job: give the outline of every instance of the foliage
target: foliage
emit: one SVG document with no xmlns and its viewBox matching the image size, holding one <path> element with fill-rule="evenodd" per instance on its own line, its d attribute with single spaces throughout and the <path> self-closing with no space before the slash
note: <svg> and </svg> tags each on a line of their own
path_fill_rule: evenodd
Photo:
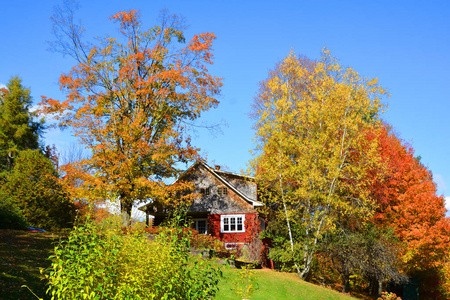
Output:
<svg viewBox="0 0 450 300">
<path fill-rule="evenodd" d="M 27 229 L 28 225 L 22 213 L 15 203 L 6 195 L 0 191 L 0 229 Z"/>
<path fill-rule="evenodd" d="M 413 149 L 402 141 L 392 133 L 389 127 L 385 125 L 371 133 L 379 139 L 379 147 L 378 152 L 384 164 L 381 169 L 375 169 L 373 173 L 372 196 L 377 201 L 378 207 L 375 216 L 375 221 L 379 224 L 392 226 L 398 238 L 403 244 L 401 255 L 404 270 L 411 276 L 420 275 L 419 281 L 421 293 L 430 299 L 442 297 L 438 294 L 438 285 L 446 281 L 445 277 L 439 278 L 440 269 L 444 267 L 446 257 L 450 250 L 450 219 L 445 216 L 445 208 L 443 196 L 436 196 L 436 187 L 431 172 L 415 158 Z"/>
<path fill-rule="evenodd" d="M 341 274 L 343 293 L 349 292 L 350 288 L 350 278 L 352 274 L 357 274 L 364 277 L 368 282 L 375 281 L 376 285 L 373 292 L 381 295 L 383 282 L 398 283 L 407 282 L 407 277 L 401 273 L 400 261 L 398 257 L 398 243 L 392 231 L 388 228 L 380 228 L 369 223 L 362 228 L 355 229 L 345 228 L 340 228 L 327 236 L 325 255 L 329 256 L 335 269 Z"/>
<path fill-rule="evenodd" d="M 257 156 L 252 163 L 256 178 L 262 189 L 270 190 L 265 196 L 265 202 L 276 209 L 283 211 L 292 252 L 294 253 L 295 234 L 291 230 L 292 225 L 301 228 L 303 250 L 301 260 L 294 262 L 298 273 L 303 278 L 309 272 L 314 255 L 325 230 L 332 230 L 337 210 L 345 216 L 352 214 L 369 219 L 372 208 L 372 200 L 369 196 L 370 190 L 362 180 L 371 167 L 378 164 L 376 154 L 376 141 L 365 139 L 364 132 L 376 124 L 381 107 L 380 98 L 387 92 L 378 85 L 376 78 L 370 81 L 363 78 L 350 68 L 343 69 L 329 53 L 325 50 L 320 61 L 312 61 L 290 53 L 262 83 L 253 105 L 253 116 L 255 120 Z"/>
<path fill-rule="evenodd" d="M 394 293 L 383 292 L 381 297 L 377 299 L 380 300 L 401 300 L 401 298 L 399 297 Z"/>
<path fill-rule="evenodd" d="M 150 241 L 142 228 L 132 228 L 123 233 L 117 221 L 110 222 L 111 219 L 105 219 L 98 225 L 92 221 L 81 227 L 76 227 L 70 235 L 67 241 L 63 241 L 55 248 L 55 252 L 52 256 L 52 265 L 48 274 L 50 285 L 48 292 L 54 299 L 210 299 L 217 291 L 217 285 L 219 281 L 220 271 L 209 262 L 189 255 L 189 242 L 184 239 L 179 239 L 178 232 L 168 231 L 160 234 L 157 239 Z"/>
<path fill-rule="evenodd" d="M 82 27 L 73 24 L 73 7 L 67 6 L 58 9 L 52 19 L 58 41 L 55 46 L 63 52 L 72 56 L 79 63 L 68 73 L 60 76 L 61 88 L 68 93 L 66 101 L 43 98 L 41 113 L 54 115 L 61 127 L 71 127 L 80 140 L 92 153 L 92 157 L 64 166 L 69 178 L 79 178 L 82 184 L 73 187 L 72 192 L 80 199 L 108 198 L 120 200 L 125 225 L 128 221 L 133 202 L 153 198 L 166 199 L 166 195 L 186 190 L 189 186 L 182 183 L 169 187 L 165 186 L 163 179 L 180 175 L 177 163 L 185 163 L 199 158 L 198 151 L 190 142 L 190 123 L 200 117 L 201 113 L 218 105 L 216 97 L 220 93 L 221 79 L 211 76 L 207 68 L 212 62 L 212 43 L 215 37 L 211 32 L 196 35 L 183 47 L 184 39 L 182 18 L 162 12 L 160 24 L 144 32 L 138 11 L 119 12 L 109 19 L 119 24 L 119 36 L 99 39 L 97 45 L 89 46 L 82 43 Z"/>
<path fill-rule="evenodd" d="M 234 278 L 234 286 L 233 290 L 236 295 L 241 299 L 249 299 L 250 297 L 255 291 L 257 289 L 255 272 L 254 271 L 254 266 L 250 264 L 243 266 L 237 270 L 238 276 Z"/>
<path fill-rule="evenodd" d="M 450 298 L 450 255 L 446 255 L 448 256 L 444 259 L 444 262 L 442 268 L 438 271 L 440 271 L 440 277 L 443 278 L 441 285 L 441 287 L 440 287 L 443 294 L 444 295 L 448 298 Z"/>
<path fill-rule="evenodd" d="M 42 130 L 42 123 L 33 121 L 34 114 L 29 111 L 32 104 L 32 100 L 30 94 L 30 90 L 24 87 L 20 78 L 16 76 L 11 78 L 5 89 L 0 89 L 0 176 L 5 176 L 7 171 L 11 170 L 14 164 L 14 160 L 20 151 L 27 149 L 39 149 L 39 144 L 38 140 Z"/>
<path fill-rule="evenodd" d="M 223 245 L 223 243 L 212 236 L 198 233 L 195 229 L 190 228 L 186 227 L 182 227 L 180 238 L 187 239 L 189 240 L 190 247 L 196 249 L 209 249 L 217 251 L 224 251 L 226 250 Z M 148 227 L 143 230 L 148 233 L 153 235 L 157 235 L 167 231 L 174 230 L 179 232 L 178 230 L 170 227 L 152 226 L 153 227 Z"/>
<path fill-rule="evenodd" d="M 6 178 L 6 182 L 0 188 L 2 194 L 7 196 L 19 209 L 26 221 L 31 225 L 47 229 L 55 229 L 68 227 L 72 225 L 75 213 L 73 204 L 58 181 L 58 175 L 52 162 L 37 150 L 25 150 L 20 152 L 16 160 L 14 167 Z"/>
</svg>

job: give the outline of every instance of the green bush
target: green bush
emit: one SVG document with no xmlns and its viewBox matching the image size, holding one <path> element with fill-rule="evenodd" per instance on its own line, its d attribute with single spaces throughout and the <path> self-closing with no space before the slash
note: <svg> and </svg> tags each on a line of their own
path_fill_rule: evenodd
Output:
<svg viewBox="0 0 450 300">
<path fill-rule="evenodd" d="M 0 194 L 0 229 L 13 229 L 22 230 L 27 229 L 28 225 L 19 208 L 9 198 L 4 195 Z"/>
<path fill-rule="evenodd" d="M 52 264 L 47 275 L 49 282 L 48 294 L 54 299 L 209 299 L 215 295 L 220 276 L 220 271 L 208 261 L 189 255 L 189 240 L 180 238 L 180 234 L 172 229 L 162 233 L 150 242 L 146 233 L 140 228 L 133 228 L 124 232 L 116 222 L 109 219 L 98 226 L 90 221 L 83 226 L 74 228 L 67 240 L 61 242 L 55 249 L 54 255 L 51 256 Z"/>
<path fill-rule="evenodd" d="M 64 228 L 71 227 L 74 220 L 75 212 L 75 207 L 72 200 L 68 196 L 64 188 L 58 181 L 58 174 L 51 160 L 46 157 L 37 150 L 23 150 L 15 159 L 15 164 L 13 168 L 6 177 L 5 182 L 0 185 L 1 192 L 9 198 L 20 209 L 21 213 L 31 226 L 43 228 L 47 230 L 57 230 Z"/>
</svg>

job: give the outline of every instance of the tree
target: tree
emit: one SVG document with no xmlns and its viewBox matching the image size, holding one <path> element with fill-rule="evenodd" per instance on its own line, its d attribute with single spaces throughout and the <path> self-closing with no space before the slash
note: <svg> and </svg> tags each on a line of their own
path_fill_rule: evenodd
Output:
<svg viewBox="0 0 450 300">
<path fill-rule="evenodd" d="M 371 135 L 376 136 L 379 141 L 379 147 L 378 152 L 383 163 L 382 168 L 376 169 L 372 173 L 372 197 L 376 200 L 378 207 L 374 216 L 376 224 L 393 226 L 397 236 L 403 244 L 401 259 L 405 270 L 411 276 L 418 275 L 422 277 L 420 281 L 422 293 L 431 299 L 440 298 L 438 294 L 438 286 L 444 279 L 439 279 L 438 275 L 446 262 L 444 258 L 448 256 L 450 249 L 450 219 L 445 216 L 445 207 L 443 197 L 436 194 L 436 185 L 433 181 L 432 173 L 415 157 L 413 148 L 399 139 L 391 130 L 387 124 L 375 130 Z"/>
<path fill-rule="evenodd" d="M 398 243 L 390 227 L 381 228 L 373 223 L 368 223 L 363 226 L 355 226 L 354 220 L 350 222 L 343 219 L 337 230 L 327 234 L 324 250 L 325 256 L 330 258 L 334 267 L 340 274 L 342 279 L 343 293 L 349 292 L 350 286 L 350 275 L 354 274 L 358 274 L 365 277 L 369 282 L 372 289 L 372 294 L 381 297 L 383 284 L 386 282 L 392 282 L 399 283 L 407 281 L 407 277 L 401 273 L 400 260 L 398 254 Z"/>
<path fill-rule="evenodd" d="M 11 78 L 7 85 L 6 89 L 0 90 L 0 176 L 4 177 L 7 172 L 11 170 L 14 164 L 14 160 L 20 151 L 27 149 L 39 149 L 39 137 L 43 130 L 43 126 L 42 122 L 37 122 L 33 120 L 34 114 L 29 111 L 32 104 L 32 100 L 30 94 L 30 90 L 24 87 L 20 78 L 16 76 Z"/>
<path fill-rule="evenodd" d="M 162 179 L 177 176 L 180 172 L 176 165 L 198 159 L 198 149 L 191 145 L 189 131 L 191 122 L 200 117 L 201 113 L 217 105 L 222 79 L 211 76 L 206 67 L 212 63 L 212 42 L 215 37 L 211 32 L 195 35 L 185 47 L 179 46 L 185 42 L 182 20 L 176 16 L 170 16 L 164 11 L 161 16 L 161 24 L 143 32 L 138 11 L 120 12 L 109 18 L 120 25 L 120 37 L 107 37 L 99 40 L 96 46 L 88 46 L 81 42 L 81 28 L 73 23 L 73 9 L 69 6 L 57 10 L 53 18 L 59 49 L 75 58 L 78 63 L 68 74 L 62 74 L 60 80 L 61 88 L 68 92 L 67 100 L 61 101 L 43 97 L 41 113 L 55 113 L 61 127 L 71 127 L 82 142 L 92 153 L 92 157 L 64 166 L 69 178 L 76 176 L 82 179 L 81 189 L 77 187 L 78 198 L 106 198 L 120 200 L 124 224 L 128 224 L 133 202 L 166 195 L 167 190 Z M 187 189 L 185 185 L 178 189 Z"/>
<path fill-rule="evenodd" d="M 65 192 L 62 186 L 58 181 L 58 175 L 52 162 L 37 150 L 25 150 L 20 152 L 16 159 L 14 167 L 8 175 L 5 182 L 0 189 L 0 194 L 8 199 L 17 205 L 26 221 L 32 225 L 47 229 L 71 227 L 75 214 L 73 203 Z"/>
<path fill-rule="evenodd" d="M 296 256 L 290 221 L 301 222 L 303 233 L 301 260 L 294 263 L 301 278 L 309 272 L 314 254 L 325 229 L 332 230 L 337 210 L 344 216 L 351 214 L 363 217 L 371 216 L 372 204 L 367 187 L 360 181 L 373 165 L 377 164 L 375 153 L 377 141 L 364 139 L 364 132 L 376 123 L 381 106 L 380 97 L 386 94 L 375 79 L 369 81 L 362 78 L 350 68 L 343 69 L 325 50 L 320 61 L 312 61 L 290 53 L 261 84 L 260 90 L 254 101 L 253 117 L 256 121 L 256 130 L 257 156 L 252 163 L 259 184 L 277 192 L 266 201 L 277 203 L 284 213 L 290 240 L 292 256 Z"/>
</svg>

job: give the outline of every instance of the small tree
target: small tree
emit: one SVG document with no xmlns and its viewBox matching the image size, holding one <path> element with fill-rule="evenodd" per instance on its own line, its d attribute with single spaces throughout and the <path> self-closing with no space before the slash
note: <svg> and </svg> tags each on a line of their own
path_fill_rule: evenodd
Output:
<svg viewBox="0 0 450 300">
<path fill-rule="evenodd" d="M 0 189 L 3 195 L 7 195 L 8 198 L 15 203 L 29 224 L 47 229 L 62 228 L 71 226 L 75 215 L 74 206 L 72 202 L 64 191 L 62 186 L 58 181 L 58 175 L 52 162 L 37 150 L 26 150 L 19 153 L 16 159 L 14 168 L 6 178 L 6 181 Z"/>
<path fill-rule="evenodd" d="M 373 224 L 369 223 L 364 226 L 356 226 L 354 222 L 351 226 L 344 226 L 340 225 L 338 229 L 326 236 L 325 251 L 330 258 L 334 267 L 341 275 L 342 283 L 342 292 L 346 293 L 350 291 L 350 275 L 357 274 L 367 279 L 371 284 L 373 294 L 381 296 L 383 284 L 389 281 L 397 283 L 406 282 L 408 278 L 401 271 L 401 263 L 399 259 L 399 246 L 395 236 L 390 228 L 385 229 L 379 228 Z"/>
<path fill-rule="evenodd" d="M 37 122 L 33 120 L 34 115 L 29 111 L 32 101 L 30 94 L 30 90 L 24 87 L 20 78 L 16 76 L 11 78 L 5 89 L 0 89 L 0 176 L 5 176 L 7 172 L 11 170 L 14 164 L 14 160 L 20 151 L 27 149 L 39 149 L 39 136 L 42 132 L 43 126 L 42 122 Z"/>
</svg>

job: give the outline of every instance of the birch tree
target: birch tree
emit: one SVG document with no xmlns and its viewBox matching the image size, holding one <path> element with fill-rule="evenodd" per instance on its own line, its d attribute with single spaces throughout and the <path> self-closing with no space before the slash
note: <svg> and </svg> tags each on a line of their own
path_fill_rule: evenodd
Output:
<svg viewBox="0 0 450 300">
<path fill-rule="evenodd" d="M 261 84 L 260 90 L 254 100 L 252 116 L 256 122 L 256 152 L 251 164 L 261 188 L 269 189 L 275 192 L 265 201 L 282 210 L 288 230 L 290 246 L 295 267 L 300 277 L 304 278 L 308 273 L 319 242 L 325 230 L 333 230 L 334 222 L 337 212 L 344 217 L 348 214 L 358 215 L 363 218 L 371 215 L 373 206 L 366 183 L 361 180 L 365 174 L 378 163 L 374 154 L 376 150 L 376 140 L 365 139 L 363 133 L 370 127 L 376 125 L 382 106 L 380 99 L 387 92 L 378 85 L 376 79 L 368 80 L 362 77 L 351 68 L 344 68 L 330 55 L 329 51 L 324 50 L 320 60 L 314 61 L 298 56 L 292 52 L 283 60 L 276 67 Z M 291 229 L 292 225 L 303 228 L 301 233 L 294 234 Z M 296 249 L 301 249 L 300 253 L 295 253 Z"/>
</svg>

